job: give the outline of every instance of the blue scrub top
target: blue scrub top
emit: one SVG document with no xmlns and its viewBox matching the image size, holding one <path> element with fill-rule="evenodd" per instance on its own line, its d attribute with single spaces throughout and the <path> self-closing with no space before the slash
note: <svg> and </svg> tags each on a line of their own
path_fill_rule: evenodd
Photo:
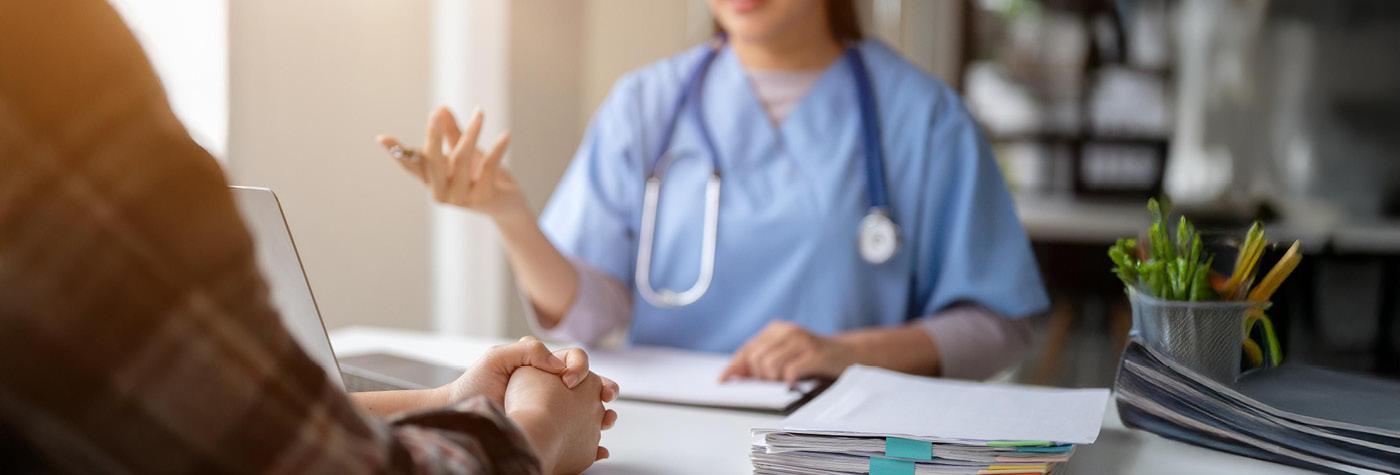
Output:
<svg viewBox="0 0 1400 475">
<path fill-rule="evenodd" d="M 591 122 L 583 142 L 541 217 L 541 227 L 561 252 L 603 270 L 634 290 L 630 342 L 731 353 L 773 320 L 788 320 L 823 335 L 864 327 L 899 325 L 958 303 L 975 303 L 1013 319 L 1042 312 L 1049 304 L 1029 245 L 991 151 L 956 94 L 878 41 L 866 40 L 857 45 L 868 65 L 877 104 L 892 214 L 901 227 L 902 249 L 888 262 L 874 266 L 860 259 L 857 249 L 857 226 L 868 207 L 856 87 L 846 60 L 835 61 L 784 121 L 776 127 L 767 117 L 731 47 L 724 47 L 709 70 L 703 90 L 704 118 L 716 143 L 723 180 L 714 281 L 706 294 L 693 305 L 659 309 L 636 294 L 634 279 L 645 177 L 682 84 L 708 47 L 701 45 L 620 78 Z M 674 131 L 660 197 L 652 267 L 653 288 L 686 289 L 697 279 L 700 262 L 705 184 L 712 168 L 692 114 L 685 113 Z"/>
</svg>

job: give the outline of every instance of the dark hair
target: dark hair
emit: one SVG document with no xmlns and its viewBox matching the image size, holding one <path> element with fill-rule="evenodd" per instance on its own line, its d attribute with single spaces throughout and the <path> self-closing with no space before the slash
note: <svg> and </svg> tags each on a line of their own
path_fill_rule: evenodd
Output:
<svg viewBox="0 0 1400 475">
<path fill-rule="evenodd" d="M 856 10 L 854 0 L 825 0 L 825 5 L 827 10 L 828 26 L 831 34 L 838 43 L 849 43 L 861 41 L 863 36 Z M 716 34 L 722 34 L 726 32 L 717 19 L 714 23 L 714 30 Z"/>
</svg>

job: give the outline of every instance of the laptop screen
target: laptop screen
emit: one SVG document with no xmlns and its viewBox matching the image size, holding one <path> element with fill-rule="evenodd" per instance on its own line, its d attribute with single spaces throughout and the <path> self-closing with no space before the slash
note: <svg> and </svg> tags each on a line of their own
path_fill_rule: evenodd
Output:
<svg viewBox="0 0 1400 475">
<path fill-rule="evenodd" d="M 344 388 L 344 382 L 287 224 L 277 198 L 271 190 L 263 188 L 231 187 L 235 201 L 255 242 L 258 265 L 270 290 L 274 306 L 281 316 L 284 325 L 305 352 L 327 372 L 332 381 Z"/>
</svg>

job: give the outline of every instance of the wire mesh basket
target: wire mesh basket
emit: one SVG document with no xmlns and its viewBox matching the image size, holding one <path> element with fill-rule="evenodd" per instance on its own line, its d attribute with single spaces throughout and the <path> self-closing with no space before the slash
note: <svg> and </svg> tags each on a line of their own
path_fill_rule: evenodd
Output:
<svg viewBox="0 0 1400 475">
<path fill-rule="evenodd" d="M 1228 301 L 1190 302 L 1186 301 L 1169 301 L 1156 298 L 1129 287 L 1128 291 L 1133 320 L 1132 335 L 1154 349 L 1164 352 L 1182 365 L 1219 382 L 1232 385 L 1240 377 L 1242 348 L 1248 336 L 1247 329 L 1248 318 L 1252 310 L 1261 315 L 1270 302 Z"/>
</svg>

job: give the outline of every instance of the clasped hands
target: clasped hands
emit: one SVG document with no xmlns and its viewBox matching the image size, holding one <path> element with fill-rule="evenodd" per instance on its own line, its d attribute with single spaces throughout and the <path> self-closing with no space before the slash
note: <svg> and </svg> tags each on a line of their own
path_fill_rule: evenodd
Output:
<svg viewBox="0 0 1400 475">
<path fill-rule="evenodd" d="M 515 343 L 492 348 L 477 363 L 454 382 L 434 390 L 445 402 L 461 401 L 477 395 L 486 396 L 505 409 L 506 415 L 521 428 L 539 456 L 544 473 L 578 473 L 610 454 L 606 448 L 599 446 L 601 431 L 611 428 L 617 419 L 617 413 L 602 404 L 614 400 L 619 392 L 618 384 L 589 371 L 587 353 L 577 348 L 552 351 L 534 337 L 526 337 Z"/>
</svg>

